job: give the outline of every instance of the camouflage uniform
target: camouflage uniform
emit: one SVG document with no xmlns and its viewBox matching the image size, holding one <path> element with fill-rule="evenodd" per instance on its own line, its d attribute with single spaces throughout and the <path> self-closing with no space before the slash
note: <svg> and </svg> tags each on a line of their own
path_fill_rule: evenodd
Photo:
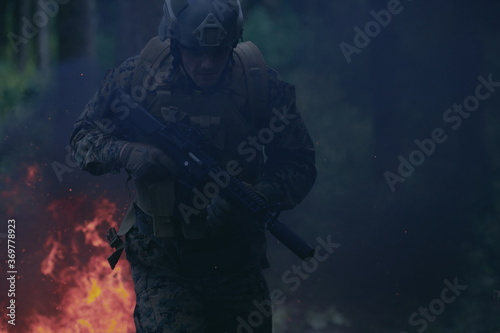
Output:
<svg viewBox="0 0 500 333">
<path fill-rule="evenodd" d="M 152 217 L 135 205 L 136 225 L 126 234 L 126 253 L 132 269 L 137 299 L 137 303 L 134 315 L 137 332 L 182 332 L 199 333 L 250 332 L 271 332 L 271 315 L 255 304 L 270 305 L 267 287 L 260 270 L 268 266 L 265 257 L 265 239 L 263 227 L 244 217 L 232 227 L 218 234 L 201 237 L 192 237 L 184 230 L 175 237 L 165 238 L 154 237 L 152 230 Z M 283 209 L 290 209 L 299 203 L 309 191 L 316 177 L 314 162 L 314 147 L 296 107 L 294 87 L 282 80 L 274 70 L 268 68 L 269 94 L 268 106 L 258 115 L 248 115 L 248 108 L 243 107 L 238 110 L 250 121 L 255 135 L 260 129 L 268 128 L 272 118 L 281 115 L 281 125 L 273 140 L 265 146 L 265 158 L 257 159 L 259 170 L 253 170 L 256 166 L 255 161 L 247 164 L 241 155 L 238 160 L 244 171 L 240 178 L 251 184 L 258 184 L 260 192 L 265 195 L 270 203 L 280 203 Z M 125 142 L 107 132 L 99 122 L 109 102 L 110 92 L 119 87 L 131 94 L 135 71 L 140 65 L 140 58 L 136 56 L 126 60 L 121 66 L 107 73 L 103 84 L 88 104 L 76 124 L 71 140 L 74 156 L 82 169 L 95 175 L 120 172 L 119 153 Z M 170 58 L 163 67 L 166 71 L 163 79 L 170 82 L 170 89 L 188 94 L 202 94 L 190 82 L 181 68 Z M 219 89 L 224 89 L 224 82 L 230 85 L 232 65 L 230 64 L 223 75 Z M 142 104 L 147 110 L 157 91 L 152 90 Z M 247 137 L 226 137 L 226 142 L 239 143 Z M 207 215 L 204 211 L 197 219 L 202 222 Z M 261 315 L 248 318 L 258 310 Z M 238 154 L 232 154 L 231 158 L 238 158 Z M 252 321 L 251 326 L 242 322 Z M 178 225 L 184 223 L 177 218 Z M 186 194 L 176 193 L 180 197 Z"/>
</svg>

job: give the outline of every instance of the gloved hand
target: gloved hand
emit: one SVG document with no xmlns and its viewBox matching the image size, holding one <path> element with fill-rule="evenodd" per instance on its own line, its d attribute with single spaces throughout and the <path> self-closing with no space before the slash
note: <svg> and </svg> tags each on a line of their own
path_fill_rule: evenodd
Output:
<svg viewBox="0 0 500 333">
<path fill-rule="evenodd" d="M 238 208 L 219 196 L 215 196 L 211 201 L 207 207 L 207 227 L 209 231 L 215 234 L 223 230 L 227 230 L 236 225 L 236 221 L 239 217 L 240 212 Z"/>
<path fill-rule="evenodd" d="M 148 144 L 138 143 L 131 143 L 129 142 L 123 146 L 119 156 L 119 160 L 122 166 L 135 178 L 147 177 L 155 179 L 157 178 L 161 179 L 162 178 L 176 177 L 179 173 L 171 158 L 160 149 Z"/>
<path fill-rule="evenodd" d="M 252 190 L 257 194 L 263 199 L 265 200 L 267 205 L 275 205 L 279 203 L 281 198 L 281 194 L 277 187 L 269 182 L 265 181 L 262 181 L 252 186 Z"/>
</svg>

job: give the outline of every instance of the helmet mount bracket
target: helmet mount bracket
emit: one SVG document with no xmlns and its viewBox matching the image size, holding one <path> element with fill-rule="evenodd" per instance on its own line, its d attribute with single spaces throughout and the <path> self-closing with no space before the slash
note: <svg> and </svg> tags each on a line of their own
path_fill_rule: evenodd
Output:
<svg viewBox="0 0 500 333">
<path fill-rule="evenodd" d="M 184 47 L 194 49 L 202 47 L 211 47 L 234 46 L 241 37 L 243 29 L 243 16 L 241 6 L 239 0 L 164 0 L 163 14 L 158 30 L 158 34 L 161 40 L 164 41 L 169 38 L 177 42 Z"/>
<path fill-rule="evenodd" d="M 227 31 L 215 16 L 213 13 L 209 13 L 204 21 L 200 25 L 198 28 L 193 31 L 193 34 L 199 42 L 200 46 L 205 47 L 213 47 L 220 46 L 223 41 L 227 35 Z"/>
</svg>

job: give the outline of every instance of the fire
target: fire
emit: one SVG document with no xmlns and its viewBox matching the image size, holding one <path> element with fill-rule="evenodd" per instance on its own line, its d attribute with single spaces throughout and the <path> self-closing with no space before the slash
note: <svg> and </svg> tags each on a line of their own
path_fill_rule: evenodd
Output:
<svg viewBox="0 0 500 333">
<path fill-rule="evenodd" d="M 24 163 L 19 165 L 16 173 L 0 175 L 0 183 L 4 185 L 0 189 L 0 209 L 3 213 L 3 218 L 15 218 L 18 222 L 16 244 L 16 263 L 18 287 L 16 291 L 16 326 L 8 325 L 5 320 L 6 297 L 0 297 L 0 305 L 3 309 L 0 324 L 0 333 L 128 333 L 135 332 L 133 320 L 133 308 L 135 304 L 135 296 L 129 267 L 124 257 L 115 269 L 111 270 L 105 258 L 113 252 L 105 240 L 105 233 L 111 227 L 117 227 L 116 218 L 123 212 L 118 210 L 116 204 L 106 199 L 92 199 L 78 193 L 89 193 L 87 183 L 81 192 L 78 188 L 62 197 L 57 184 L 52 184 L 50 174 L 39 163 Z M 4 246 L 3 237 L 0 244 Z M 59 195 L 59 199 L 53 200 Z"/>
<path fill-rule="evenodd" d="M 38 175 L 40 174 L 39 166 L 36 164 L 33 165 L 27 166 L 27 169 L 25 179 L 25 183 L 29 186 L 30 186 L 36 181 L 41 181 L 41 180 Z"/>
<path fill-rule="evenodd" d="M 30 164 L 24 163 L 19 166 L 19 169 L 22 174 L 18 177 L 4 174 L 0 175 L 0 184 L 2 184 L 2 188 L 0 188 L 0 198 L 2 199 L 4 207 L 0 204 L 0 208 L 5 209 L 5 213 L 11 217 L 21 209 L 26 209 L 28 205 L 26 198 L 27 195 L 31 198 L 38 198 L 38 196 L 34 195 L 34 190 L 37 184 L 39 184 L 42 180 L 42 175 L 40 171 L 40 166 L 36 163 Z"/>
<path fill-rule="evenodd" d="M 117 210 L 116 205 L 106 199 L 96 201 L 94 218 L 80 223 L 76 221 L 72 223 L 68 218 L 74 218 L 75 213 L 61 214 L 61 208 L 64 212 L 68 207 L 68 203 L 61 201 L 53 202 L 48 208 L 54 218 L 70 226 L 67 231 L 59 229 L 55 234 L 50 236 L 45 243 L 45 250 L 46 256 L 40 267 L 40 272 L 54 282 L 54 291 L 58 298 L 57 307 L 50 315 L 33 314 L 29 320 L 29 333 L 127 333 L 135 331 L 133 321 L 132 314 L 135 301 L 132 282 L 127 264 L 118 265 L 113 272 L 105 259 L 112 251 L 103 237 L 106 230 L 116 224 L 113 218 Z M 78 204 L 84 204 L 85 200 L 79 200 Z"/>
<path fill-rule="evenodd" d="M 42 274 L 46 275 L 50 275 L 54 269 L 55 267 L 54 263 L 59 259 L 62 259 L 62 255 L 59 243 L 55 241 L 55 240 L 52 236 L 47 240 L 46 244 L 46 248 L 50 247 L 49 253 L 47 257 L 43 260 L 41 266 L 41 270 Z"/>
</svg>

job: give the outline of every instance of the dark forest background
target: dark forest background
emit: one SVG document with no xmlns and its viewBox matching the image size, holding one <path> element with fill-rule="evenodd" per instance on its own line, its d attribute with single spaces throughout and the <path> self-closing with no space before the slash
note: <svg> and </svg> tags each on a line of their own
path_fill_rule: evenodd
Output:
<svg viewBox="0 0 500 333">
<path fill-rule="evenodd" d="M 371 31 L 372 37 L 347 60 L 340 46 L 342 42 L 355 45 L 356 26 L 363 30 L 376 14 L 398 1 L 245 0 L 245 40 L 253 40 L 261 49 L 270 65 L 297 87 L 298 105 L 317 147 L 318 180 L 308 198 L 293 211 L 283 213 L 283 219 L 313 244 L 320 235 L 342 245 L 292 292 L 281 274 L 301 263 L 281 245 L 269 240 L 271 268 L 266 273 L 271 289 L 283 290 L 288 299 L 275 310 L 275 332 L 370 332 L 489 333 L 500 332 L 500 92 L 492 86 L 490 95 L 455 130 L 442 119 L 448 109 L 474 95 L 480 76 L 500 83 L 500 2 L 491 0 L 457 1 L 402 0 L 388 25 Z M 38 237 L 51 228 L 50 221 L 39 221 L 31 210 L 50 199 L 86 193 L 97 197 L 103 193 L 124 206 L 129 199 L 124 190 L 126 175 L 93 177 L 73 168 L 66 159 L 68 142 L 74 121 L 101 82 L 106 70 L 137 54 L 157 30 L 163 0 L 61 1 L 60 8 L 34 31 L 22 26 L 43 8 L 37 0 L 0 0 L 0 172 L 12 179 L 24 174 L 26 166 L 36 162 L 42 171 L 37 186 L 41 200 L 27 207 L 22 198 L 2 196 L 1 209 L 33 221 L 30 228 Z M 407 160 L 418 147 L 414 141 L 428 139 L 435 128 L 441 128 L 448 137 L 402 182 L 397 182 L 392 191 L 384 175 L 388 171 L 398 175 L 399 156 Z M 430 315 L 425 324 L 410 324 L 409 317 L 421 307 L 436 306 L 447 281 L 456 281 L 468 288 L 436 316 Z M 8 192 L 9 182 L 0 183 L 0 191 Z M 0 210 L 0 219 L 8 219 Z M 426 318 L 421 313 L 415 320 Z"/>
</svg>

